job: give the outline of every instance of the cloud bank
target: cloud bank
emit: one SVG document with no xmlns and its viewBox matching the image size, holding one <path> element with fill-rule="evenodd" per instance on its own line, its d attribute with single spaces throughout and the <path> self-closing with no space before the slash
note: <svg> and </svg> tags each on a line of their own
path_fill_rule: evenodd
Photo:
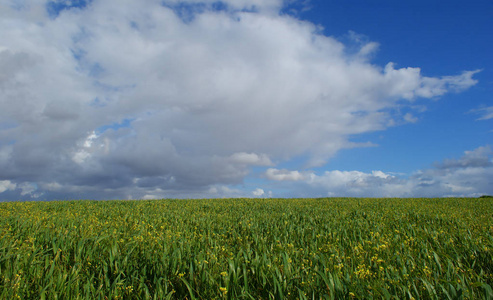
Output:
<svg viewBox="0 0 493 300">
<path fill-rule="evenodd" d="M 392 174 L 388 174 L 381 171 L 374 171 L 367 173 L 356 171 L 327 171 L 319 175 L 310 171 L 302 173 L 297 171 L 281 170 L 270 168 L 263 174 L 268 180 L 282 182 L 275 187 L 281 189 L 288 189 L 299 197 L 351 196 L 356 197 L 438 197 L 449 196 L 474 197 L 493 194 L 493 152 L 490 146 L 484 146 L 471 151 L 467 151 L 460 159 L 447 159 L 428 169 L 418 171 L 406 178 Z"/>
<path fill-rule="evenodd" d="M 394 180 L 379 173 L 365 175 L 333 171 L 306 181 L 304 172 L 275 170 L 277 164 L 295 157 L 307 157 L 306 167 L 322 166 L 341 149 L 368 145 L 353 143 L 349 136 L 381 130 L 400 124 L 417 122 L 411 113 L 400 114 L 396 107 L 409 106 L 419 98 L 435 98 L 449 92 L 459 92 L 477 83 L 472 76 L 478 71 L 465 71 L 455 76 L 425 77 L 417 67 L 398 68 L 391 62 L 381 68 L 369 62 L 379 46 L 374 42 L 360 42 L 358 53 L 347 52 L 347 46 L 333 37 L 323 35 L 321 29 L 313 24 L 282 13 L 283 2 L 279 0 L 260 1 L 152 1 L 121 0 L 118 4 L 98 0 L 77 2 L 31 0 L 19 1 L 0 0 L 0 198 L 96 198 L 194 197 L 241 194 L 228 186 L 242 183 L 253 167 L 271 167 L 265 177 L 274 180 L 303 179 L 312 186 L 322 186 L 324 182 L 356 180 L 386 182 Z M 263 196 L 263 190 L 253 190 L 253 196 Z"/>
</svg>

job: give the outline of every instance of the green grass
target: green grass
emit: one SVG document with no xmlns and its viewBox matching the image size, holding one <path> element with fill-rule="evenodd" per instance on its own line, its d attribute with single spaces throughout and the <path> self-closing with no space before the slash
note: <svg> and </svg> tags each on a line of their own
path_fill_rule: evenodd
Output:
<svg viewBox="0 0 493 300">
<path fill-rule="evenodd" d="M 369 199 L 333 198 L 327 199 L 237 199 L 118 201 L 16 202 L 0 203 L 0 299 L 283 299 L 493 299 L 493 198 L 470 199 Z"/>
</svg>

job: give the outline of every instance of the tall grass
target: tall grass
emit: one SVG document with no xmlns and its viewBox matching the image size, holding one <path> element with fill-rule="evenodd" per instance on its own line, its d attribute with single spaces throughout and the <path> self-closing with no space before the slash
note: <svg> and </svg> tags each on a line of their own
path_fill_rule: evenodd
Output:
<svg viewBox="0 0 493 300">
<path fill-rule="evenodd" d="M 292 299 L 493 299 L 493 199 L 335 199 L 236 199 L 121 201 L 91 201 L 0 203 L 0 299 Z"/>
</svg>

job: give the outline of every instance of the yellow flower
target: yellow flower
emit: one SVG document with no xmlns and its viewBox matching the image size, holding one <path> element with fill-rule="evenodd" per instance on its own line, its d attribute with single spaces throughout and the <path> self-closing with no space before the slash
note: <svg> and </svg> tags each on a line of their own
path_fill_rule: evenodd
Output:
<svg viewBox="0 0 493 300">
<path fill-rule="evenodd" d="M 224 294 L 228 293 L 227 292 L 227 289 L 224 287 L 220 287 L 220 291 Z"/>
</svg>

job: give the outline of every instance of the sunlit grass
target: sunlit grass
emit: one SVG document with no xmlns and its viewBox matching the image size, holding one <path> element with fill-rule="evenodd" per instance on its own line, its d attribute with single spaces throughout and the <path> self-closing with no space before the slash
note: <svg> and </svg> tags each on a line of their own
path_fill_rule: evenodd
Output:
<svg viewBox="0 0 493 300">
<path fill-rule="evenodd" d="M 217 199 L 195 200 L 25 202 L 0 203 L 0 298 L 5 299 L 194 299 L 306 299 L 397 298 L 407 299 L 493 299 L 493 199 L 335 199 Z"/>
</svg>

